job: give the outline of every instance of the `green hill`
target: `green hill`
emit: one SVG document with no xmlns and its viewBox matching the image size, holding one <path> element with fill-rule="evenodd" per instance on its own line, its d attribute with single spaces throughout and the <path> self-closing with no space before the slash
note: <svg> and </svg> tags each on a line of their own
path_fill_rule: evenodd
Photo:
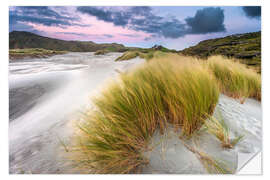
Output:
<svg viewBox="0 0 270 180">
<path fill-rule="evenodd" d="M 222 38 L 211 39 L 199 42 L 197 45 L 187 48 L 179 52 L 185 55 L 192 56 L 196 56 L 202 58 L 206 58 L 212 55 L 222 55 L 227 57 L 231 57 L 239 59 L 242 63 L 246 64 L 251 67 L 254 67 L 260 73 L 261 59 L 261 32 L 255 32 L 251 33 L 239 34 L 229 36 Z"/>
<path fill-rule="evenodd" d="M 16 49 L 37 48 L 41 48 L 49 50 L 61 51 L 82 52 L 94 52 L 98 50 L 105 49 L 109 50 L 111 52 L 123 52 L 130 49 L 121 44 L 114 43 L 108 44 L 110 43 L 98 44 L 91 41 L 84 42 L 82 41 L 68 41 L 56 39 L 51 38 L 38 35 L 33 33 L 21 31 L 14 31 L 9 33 L 9 48 L 12 49 Z"/>
</svg>

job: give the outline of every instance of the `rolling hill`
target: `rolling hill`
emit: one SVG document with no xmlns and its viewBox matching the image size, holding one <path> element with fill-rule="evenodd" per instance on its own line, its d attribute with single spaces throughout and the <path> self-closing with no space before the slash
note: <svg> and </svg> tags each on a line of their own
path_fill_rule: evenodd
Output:
<svg viewBox="0 0 270 180">
<path fill-rule="evenodd" d="M 241 63 L 247 64 L 249 66 L 253 66 L 260 73 L 261 59 L 261 32 L 252 32 L 254 33 L 237 34 L 229 36 L 222 38 L 211 39 L 199 42 L 197 45 L 190 47 L 180 51 L 181 54 L 191 56 L 196 56 L 200 58 L 206 58 L 212 55 L 222 55 L 227 57 L 231 57 L 235 58 L 240 59 Z"/>
<path fill-rule="evenodd" d="M 13 31 L 9 33 L 9 48 L 12 49 L 17 49 L 36 48 L 40 48 L 50 50 L 61 51 L 82 52 L 94 52 L 98 50 L 105 49 L 106 49 L 112 52 L 122 52 L 127 50 L 130 49 L 121 44 L 114 43 L 110 43 L 98 44 L 91 41 L 83 42 L 85 41 L 68 41 L 51 38 L 38 35 L 33 33 L 21 31 Z"/>
</svg>

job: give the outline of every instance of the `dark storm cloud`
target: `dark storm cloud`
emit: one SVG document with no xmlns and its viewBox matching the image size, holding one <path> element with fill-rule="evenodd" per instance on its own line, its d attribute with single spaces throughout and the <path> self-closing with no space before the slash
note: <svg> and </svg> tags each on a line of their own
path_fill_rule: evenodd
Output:
<svg viewBox="0 0 270 180">
<path fill-rule="evenodd" d="M 224 20 L 224 13 L 222 9 L 218 8 L 206 8 L 197 11 L 195 16 L 186 18 L 184 23 L 173 17 L 162 17 L 154 14 L 151 7 L 143 7 L 139 6 L 133 7 L 127 7 L 120 10 L 119 9 L 100 7 L 91 7 L 83 6 L 77 8 L 77 11 L 91 16 L 95 16 L 99 20 L 112 23 L 116 26 L 120 26 L 125 27 L 138 31 L 142 31 L 150 34 L 156 37 L 175 38 L 181 37 L 190 34 L 203 34 L 215 32 L 220 32 L 225 31 Z"/>
<path fill-rule="evenodd" d="M 189 33 L 194 34 L 203 34 L 215 32 L 223 32 L 225 31 L 224 20 L 224 13 L 222 9 L 220 8 L 215 8 L 211 7 L 209 8 L 205 8 L 197 11 L 194 17 L 189 17 L 185 19 L 186 22 L 189 27 L 190 27 L 189 32 Z"/>
<path fill-rule="evenodd" d="M 261 7 L 259 6 L 246 6 L 242 7 L 242 8 L 246 16 L 250 18 L 260 18 L 261 16 Z"/>
</svg>

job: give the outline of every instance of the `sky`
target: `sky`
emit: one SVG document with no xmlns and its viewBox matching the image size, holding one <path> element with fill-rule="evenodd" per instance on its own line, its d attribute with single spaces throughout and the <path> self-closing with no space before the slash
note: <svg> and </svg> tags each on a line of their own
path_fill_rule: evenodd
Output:
<svg viewBox="0 0 270 180">
<path fill-rule="evenodd" d="M 68 40 L 91 41 L 98 43 L 120 43 L 126 46 L 148 48 L 156 45 L 162 45 L 168 48 L 179 50 L 192 46 L 203 40 L 227 36 L 227 35 L 259 31 L 261 30 L 261 7 L 238 7 L 225 6 L 217 7 L 175 6 L 170 7 L 168 6 L 134 6 L 128 7 L 112 6 L 114 7 L 102 6 L 98 7 L 94 6 L 81 6 L 77 7 L 73 6 L 9 6 L 9 32 L 14 31 L 26 31 L 53 38 Z"/>
</svg>

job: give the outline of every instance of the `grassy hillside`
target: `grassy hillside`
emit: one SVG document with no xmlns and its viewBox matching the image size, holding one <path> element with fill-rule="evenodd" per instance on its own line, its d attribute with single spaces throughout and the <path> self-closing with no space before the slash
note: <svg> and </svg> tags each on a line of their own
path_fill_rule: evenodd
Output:
<svg viewBox="0 0 270 180">
<path fill-rule="evenodd" d="M 213 55 L 222 55 L 227 57 L 231 57 L 239 59 L 241 63 L 247 64 L 249 66 L 256 69 L 259 73 L 261 70 L 261 32 L 256 32 L 252 33 L 249 33 L 233 35 L 222 38 L 211 39 L 203 41 L 194 46 L 185 49 L 180 52 L 181 54 L 191 56 L 195 56 L 201 58 L 206 58 Z"/>
<path fill-rule="evenodd" d="M 9 33 L 9 48 L 11 49 L 15 49 L 36 48 L 41 48 L 49 50 L 61 51 L 82 52 L 94 52 L 98 50 L 105 49 L 106 49 L 111 52 L 123 52 L 127 50 L 128 50 L 128 48 L 121 44 L 112 43 L 110 44 L 97 44 L 93 42 L 89 41 L 85 42 L 79 41 L 67 41 L 56 39 L 40 36 L 33 33 L 20 31 L 14 31 Z"/>
</svg>

